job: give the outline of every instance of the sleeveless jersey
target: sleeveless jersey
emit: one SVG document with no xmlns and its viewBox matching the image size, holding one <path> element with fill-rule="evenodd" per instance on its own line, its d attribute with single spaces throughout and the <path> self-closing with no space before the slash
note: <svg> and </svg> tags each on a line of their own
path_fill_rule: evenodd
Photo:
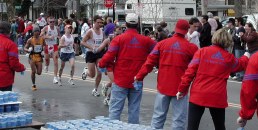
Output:
<svg viewBox="0 0 258 130">
<path fill-rule="evenodd" d="M 69 46 L 62 48 L 61 47 L 61 52 L 64 53 L 73 53 L 74 51 L 73 47 L 74 41 L 74 39 L 72 35 L 71 35 L 69 39 L 66 35 L 63 35 L 62 38 L 64 38 L 64 44 Z"/>
<path fill-rule="evenodd" d="M 45 39 L 46 44 L 49 45 L 56 45 L 57 43 L 57 39 L 58 33 L 57 28 L 58 27 L 54 26 L 54 30 L 51 30 L 50 26 L 48 24 L 47 28 L 47 32 L 46 35 L 49 36 L 53 36 L 56 38 L 52 39 Z"/>
</svg>

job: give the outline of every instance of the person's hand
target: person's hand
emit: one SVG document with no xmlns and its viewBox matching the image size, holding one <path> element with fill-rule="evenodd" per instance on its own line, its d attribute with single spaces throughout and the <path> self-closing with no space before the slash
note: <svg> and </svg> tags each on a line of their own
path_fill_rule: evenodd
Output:
<svg viewBox="0 0 258 130">
<path fill-rule="evenodd" d="M 250 57 L 250 53 L 249 52 L 245 52 L 244 55 L 248 57 L 249 59 Z"/>
<path fill-rule="evenodd" d="M 240 37 L 244 35 L 244 33 L 243 32 L 239 32 L 239 35 Z"/>
<path fill-rule="evenodd" d="M 105 73 L 107 71 L 106 68 L 102 68 L 98 67 L 98 70 L 103 73 Z"/>
<path fill-rule="evenodd" d="M 136 91 L 137 90 L 142 90 L 143 86 L 143 81 L 140 81 L 135 78 L 137 77 L 134 77 L 134 81 L 133 85 Z"/>
<path fill-rule="evenodd" d="M 176 95 L 177 99 L 178 100 L 184 97 L 184 94 L 180 92 L 179 91 Z"/>
<path fill-rule="evenodd" d="M 237 122 L 237 123 L 240 127 L 244 127 L 246 125 L 247 121 L 248 120 L 241 118 L 243 117 L 238 117 Z"/>
<path fill-rule="evenodd" d="M 33 48 L 34 47 L 29 47 L 28 52 L 32 52 Z"/>
</svg>

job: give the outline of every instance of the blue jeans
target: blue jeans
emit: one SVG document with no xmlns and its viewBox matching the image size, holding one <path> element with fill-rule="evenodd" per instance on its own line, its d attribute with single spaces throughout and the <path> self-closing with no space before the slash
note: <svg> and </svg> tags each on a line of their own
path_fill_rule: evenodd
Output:
<svg viewBox="0 0 258 130">
<path fill-rule="evenodd" d="M 111 96 L 109 110 L 109 118 L 112 119 L 116 120 L 120 120 L 121 113 L 122 113 L 126 98 L 128 98 L 128 123 L 135 124 L 139 124 L 139 118 L 140 106 L 142 95 L 142 90 L 138 90 L 138 91 L 133 88 L 124 88 L 120 87 L 114 83 L 113 82 L 111 92 Z"/>
<path fill-rule="evenodd" d="M 154 111 L 151 123 L 152 128 L 157 129 L 163 129 L 164 124 L 166 120 L 167 112 L 168 112 L 170 103 L 171 103 L 172 111 L 172 130 L 185 130 L 187 125 L 187 121 L 188 97 L 187 95 L 182 98 L 183 99 L 177 100 L 176 96 L 169 96 L 163 95 L 158 92 L 157 96 L 156 97 L 154 107 Z"/>
<path fill-rule="evenodd" d="M 244 55 L 245 51 L 246 50 L 243 50 L 235 49 L 235 57 L 238 58 L 239 58 Z M 236 75 L 238 78 L 243 78 L 244 74 L 244 71 L 240 71 L 242 72 L 237 72 Z"/>
</svg>

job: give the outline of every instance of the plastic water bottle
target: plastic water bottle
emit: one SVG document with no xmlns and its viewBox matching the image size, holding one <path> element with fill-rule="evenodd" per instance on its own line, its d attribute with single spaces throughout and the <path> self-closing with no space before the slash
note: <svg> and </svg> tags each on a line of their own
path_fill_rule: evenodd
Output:
<svg viewBox="0 0 258 130">
<path fill-rule="evenodd" d="M 7 92 L 3 92 L 3 97 L 4 103 L 10 102 L 9 101 L 9 92 L 5 91 Z"/>
<path fill-rule="evenodd" d="M 1 91 L 0 93 L 0 104 L 3 104 L 4 102 L 4 95 Z"/>
<path fill-rule="evenodd" d="M 7 120 L 5 116 L 0 116 L 0 128 L 6 128 L 7 126 L 6 127 L 7 123 L 6 125 L 7 121 Z"/>
<path fill-rule="evenodd" d="M 240 127 L 238 128 L 236 129 L 238 130 L 245 130 L 244 127 Z"/>
<path fill-rule="evenodd" d="M 11 112 L 11 105 L 5 105 L 4 108 L 4 112 Z"/>
<path fill-rule="evenodd" d="M 24 71 L 23 71 L 19 73 L 22 74 L 20 75 L 24 76 Z"/>
<path fill-rule="evenodd" d="M 135 90 L 141 90 L 143 86 L 143 82 L 141 81 L 136 81 L 133 83 Z"/>
</svg>

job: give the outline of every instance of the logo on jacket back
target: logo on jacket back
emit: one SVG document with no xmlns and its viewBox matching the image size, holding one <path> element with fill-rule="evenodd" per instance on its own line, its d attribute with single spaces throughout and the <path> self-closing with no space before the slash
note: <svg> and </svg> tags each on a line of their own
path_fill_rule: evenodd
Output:
<svg viewBox="0 0 258 130">
<path fill-rule="evenodd" d="M 139 42 L 134 36 L 133 38 L 130 42 L 130 44 L 139 44 Z"/>
<path fill-rule="evenodd" d="M 216 53 L 211 56 L 211 58 L 215 59 L 224 60 L 224 58 L 223 58 L 221 53 L 219 52 Z"/>
<path fill-rule="evenodd" d="M 179 42 L 178 41 L 170 46 L 172 47 L 170 48 L 177 50 L 181 50 L 181 48 Z"/>
</svg>

